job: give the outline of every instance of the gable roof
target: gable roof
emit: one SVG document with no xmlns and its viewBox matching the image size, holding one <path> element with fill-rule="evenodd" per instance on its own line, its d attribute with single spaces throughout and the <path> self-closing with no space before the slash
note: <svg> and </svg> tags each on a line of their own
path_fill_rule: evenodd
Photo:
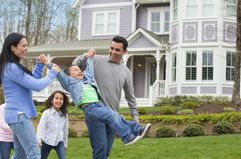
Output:
<svg viewBox="0 0 241 159">
<path fill-rule="evenodd" d="M 135 42 L 140 36 L 141 35 L 142 35 L 158 48 L 165 50 L 167 46 L 169 46 L 169 37 L 168 35 L 164 36 L 159 36 L 156 34 L 146 29 L 140 28 L 139 28 L 127 37 L 127 40 L 130 46 L 133 42 Z"/>
</svg>

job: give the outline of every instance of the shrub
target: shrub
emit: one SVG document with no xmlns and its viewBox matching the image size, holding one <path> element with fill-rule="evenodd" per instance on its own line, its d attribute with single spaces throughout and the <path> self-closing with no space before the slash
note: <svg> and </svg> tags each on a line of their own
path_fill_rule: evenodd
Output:
<svg viewBox="0 0 241 159">
<path fill-rule="evenodd" d="M 183 115 L 188 115 L 193 114 L 193 110 L 189 109 L 185 109 L 178 111 L 178 114 Z"/>
<path fill-rule="evenodd" d="M 71 128 L 69 128 L 68 138 L 69 137 L 78 137 L 78 135 L 75 129 Z"/>
<path fill-rule="evenodd" d="M 175 131 L 171 128 L 169 127 L 160 127 L 156 132 L 156 136 L 157 138 L 168 137 L 175 137 L 176 135 Z"/>
<path fill-rule="evenodd" d="M 201 126 L 196 124 L 188 124 L 190 125 L 186 125 L 188 126 L 184 129 L 182 135 L 183 133 L 183 136 L 191 137 L 192 136 L 200 136 L 204 135 L 204 132 Z"/>
<path fill-rule="evenodd" d="M 139 108 L 139 114 L 142 115 L 147 114 L 147 110 L 144 108 Z"/>
<path fill-rule="evenodd" d="M 224 112 L 235 112 L 235 109 L 231 107 L 225 107 L 223 108 Z"/>
<path fill-rule="evenodd" d="M 35 106 L 39 105 L 38 101 L 35 99 L 33 99 L 34 104 Z"/>
<path fill-rule="evenodd" d="M 231 123 L 230 122 L 222 121 L 223 122 L 219 122 L 213 125 L 212 131 L 217 134 L 229 134 L 233 132 L 233 127 Z"/>
<path fill-rule="evenodd" d="M 198 102 L 194 101 L 186 101 L 188 102 L 183 102 L 181 105 L 182 108 L 187 109 L 193 109 L 199 107 L 200 104 Z"/>
<path fill-rule="evenodd" d="M 161 106 L 160 108 L 160 112 L 163 114 L 175 114 L 176 113 L 176 109 L 172 106 L 171 106 L 165 105 L 167 106 Z"/>
<path fill-rule="evenodd" d="M 82 132 L 81 137 L 89 137 L 88 130 L 86 129 L 85 128 Z"/>
</svg>

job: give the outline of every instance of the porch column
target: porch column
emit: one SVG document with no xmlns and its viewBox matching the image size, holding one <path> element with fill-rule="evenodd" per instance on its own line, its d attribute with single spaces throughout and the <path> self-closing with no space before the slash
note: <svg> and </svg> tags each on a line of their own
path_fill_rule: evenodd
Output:
<svg viewBox="0 0 241 159">
<path fill-rule="evenodd" d="M 123 61 L 125 65 L 127 65 L 128 57 L 129 59 L 130 55 L 126 53 L 127 54 L 123 55 Z"/>
<path fill-rule="evenodd" d="M 156 66 L 156 81 L 157 81 L 161 78 L 159 77 L 160 75 L 160 58 L 161 60 L 160 50 L 156 50 L 156 54 L 153 56 L 155 56 L 157 65 Z"/>
<path fill-rule="evenodd" d="M 48 63 L 49 62 L 51 62 L 53 58 L 50 54 L 47 54 Z M 49 70 L 50 69 L 47 69 L 47 73 Z"/>
</svg>

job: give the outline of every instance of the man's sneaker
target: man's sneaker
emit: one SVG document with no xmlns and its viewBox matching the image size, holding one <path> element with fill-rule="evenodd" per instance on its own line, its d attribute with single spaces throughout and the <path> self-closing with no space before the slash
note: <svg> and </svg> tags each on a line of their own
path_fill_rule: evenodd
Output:
<svg viewBox="0 0 241 159">
<path fill-rule="evenodd" d="M 146 132 L 150 129 L 151 124 L 149 123 L 147 124 L 146 124 L 144 128 L 141 130 L 140 135 L 140 139 L 141 139 L 145 136 Z"/>
<path fill-rule="evenodd" d="M 133 144 L 138 140 L 140 139 L 140 136 L 135 136 L 137 137 L 133 138 L 133 140 L 129 141 L 131 142 L 125 143 L 125 145 L 129 145 Z"/>
</svg>

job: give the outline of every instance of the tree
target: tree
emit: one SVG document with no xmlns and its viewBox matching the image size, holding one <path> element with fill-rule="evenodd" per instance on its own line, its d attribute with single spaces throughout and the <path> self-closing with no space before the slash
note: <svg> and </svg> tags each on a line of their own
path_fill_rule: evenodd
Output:
<svg viewBox="0 0 241 159">
<path fill-rule="evenodd" d="M 241 0 L 238 0 L 237 5 L 237 28 L 236 35 L 237 39 L 236 44 L 236 56 L 235 60 L 236 60 L 235 66 L 234 77 L 234 81 L 232 97 L 232 102 L 239 104 L 240 100 L 240 69 L 241 47 Z"/>
</svg>

